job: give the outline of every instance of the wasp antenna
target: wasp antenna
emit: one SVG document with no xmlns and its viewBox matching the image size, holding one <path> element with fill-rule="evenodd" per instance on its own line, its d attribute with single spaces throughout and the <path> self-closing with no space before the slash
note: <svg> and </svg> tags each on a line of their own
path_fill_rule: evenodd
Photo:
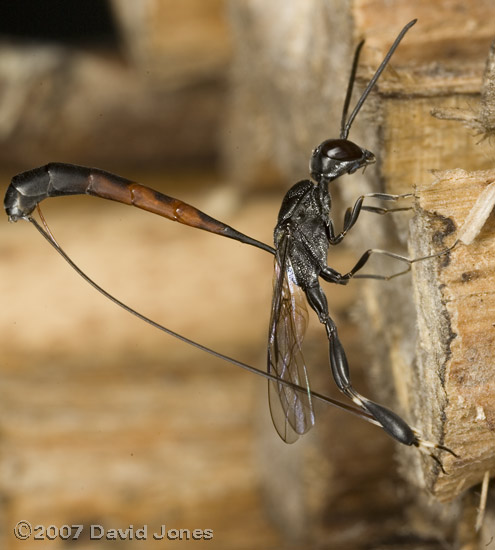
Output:
<svg viewBox="0 0 495 550">
<path fill-rule="evenodd" d="M 355 76 L 357 60 L 362 43 L 362 41 L 356 50 L 354 61 L 345 102 L 340 135 L 341 139 L 347 139 L 352 123 L 357 115 L 373 87 L 387 65 L 390 59 L 406 33 L 418 20 L 414 19 L 404 26 L 404 27 L 395 40 L 385 57 L 367 86 L 355 107 L 346 123 L 344 123 L 344 113 L 346 114 L 350 98 L 350 93 L 352 93 L 353 81 Z"/>
<path fill-rule="evenodd" d="M 353 88 L 354 83 L 361 50 L 366 40 L 362 40 L 358 45 L 355 50 L 353 62 L 345 99 L 343 109 L 341 121 L 341 125 L 340 138 L 344 140 L 347 136 L 348 130 L 345 134 L 346 120 L 349 106 L 352 94 Z"/>
</svg>

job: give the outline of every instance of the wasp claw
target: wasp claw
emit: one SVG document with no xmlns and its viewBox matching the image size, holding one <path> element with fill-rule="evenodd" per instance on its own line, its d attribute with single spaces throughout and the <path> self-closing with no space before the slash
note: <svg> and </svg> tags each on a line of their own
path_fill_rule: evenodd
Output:
<svg viewBox="0 0 495 550">
<path fill-rule="evenodd" d="M 449 448 L 445 446 L 441 445 L 437 445 L 438 450 L 439 449 L 447 452 L 456 458 L 460 458 L 461 457 Z"/>
</svg>

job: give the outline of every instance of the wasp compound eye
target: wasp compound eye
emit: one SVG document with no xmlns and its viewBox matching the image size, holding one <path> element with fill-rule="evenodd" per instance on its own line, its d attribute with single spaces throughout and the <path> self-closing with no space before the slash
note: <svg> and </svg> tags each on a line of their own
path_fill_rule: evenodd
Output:
<svg viewBox="0 0 495 550">
<path fill-rule="evenodd" d="M 362 149 L 354 143 L 345 139 L 331 139 L 333 140 L 328 140 L 322 143 L 320 147 L 320 154 L 330 159 L 346 161 L 351 161 L 360 159 L 363 155 Z"/>
</svg>

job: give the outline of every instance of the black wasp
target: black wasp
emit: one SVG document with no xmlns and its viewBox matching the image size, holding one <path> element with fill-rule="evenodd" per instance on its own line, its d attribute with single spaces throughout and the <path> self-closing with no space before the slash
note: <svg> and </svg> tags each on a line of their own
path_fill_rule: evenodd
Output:
<svg viewBox="0 0 495 550">
<path fill-rule="evenodd" d="M 98 169 L 59 163 L 53 163 L 19 174 L 13 178 L 5 196 L 5 208 L 10 221 L 25 219 L 31 222 L 57 250 L 88 282 L 113 301 L 152 325 L 205 351 L 269 379 L 269 402 L 274 425 L 283 440 L 290 443 L 309 430 L 315 423 L 313 400 L 318 399 L 350 411 L 381 427 L 392 437 L 403 444 L 417 447 L 430 453 L 432 448 L 453 452 L 441 445 L 426 441 L 397 414 L 359 394 L 352 386 L 347 359 L 334 322 L 329 314 L 326 297 L 319 283 L 319 278 L 331 283 L 346 284 L 365 264 L 373 252 L 386 254 L 409 264 L 424 258 L 411 260 L 395 254 L 376 250 L 367 250 L 348 273 L 342 274 L 327 265 L 327 253 L 330 245 L 337 245 L 355 224 L 362 210 L 383 213 L 386 209 L 362 205 L 365 198 L 395 200 L 408 196 L 374 193 L 360 196 L 345 213 L 342 230 L 336 234 L 331 215 L 331 199 L 329 184 L 345 174 L 350 174 L 375 162 L 374 154 L 347 139 L 353 121 L 407 31 L 416 23 L 414 19 L 402 29 L 351 113 L 347 118 L 362 42 L 356 48 L 343 109 L 340 138 L 326 140 L 313 151 L 310 161 L 311 180 L 304 180 L 294 185 L 284 197 L 274 232 L 275 249 L 242 233 L 183 202 L 126 179 Z M 129 204 L 176 221 L 237 240 L 275 254 L 274 288 L 268 342 L 268 373 L 216 352 L 173 332 L 136 312 L 99 287 L 72 262 L 51 235 L 43 219 L 44 230 L 31 214 L 41 200 L 50 197 L 83 193 Z M 311 391 L 302 351 L 302 345 L 307 319 L 306 300 L 317 315 L 327 332 L 332 375 L 338 387 L 355 405 L 348 405 Z"/>
</svg>

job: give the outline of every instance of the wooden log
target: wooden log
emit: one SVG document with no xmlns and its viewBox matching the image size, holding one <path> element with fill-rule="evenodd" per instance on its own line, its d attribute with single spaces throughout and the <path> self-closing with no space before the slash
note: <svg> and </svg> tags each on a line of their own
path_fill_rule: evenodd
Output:
<svg viewBox="0 0 495 550">
<path fill-rule="evenodd" d="M 401 405 L 418 419 L 418 427 L 436 441 L 445 437 L 448 447 L 462 449 L 460 455 L 468 457 L 458 462 L 447 459 L 449 476 L 442 475 L 441 471 L 424 467 L 421 475 L 412 473 L 414 469 L 409 462 L 407 469 L 410 478 L 423 479 L 427 487 L 442 501 L 452 500 L 467 488 L 481 481 L 485 471 L 493 467 L 493 451 L 490 421 L 483 417 L 482 408 L 494 397 L 488 386 L 484 388 L 484 405 L 473 395 L 464 401 L 462 383 L 452 384 L 450 360 L 453 365 L 468 364 L 467 356 L 481 348 L 485 361 L 476 362 L 480 372 L 471 374 L 477 381 L 484 380 L 491 370 L 489 330 L 473 320 L 481 313 L 471 300 L 462 301 L 462 293 L 453 277 L 444 273 L 442 259 L 415 264 L 412 282 L 415 302 L 404 308 L 417 320 L 419 332 L 391 307 L 409 294 L 406 283 L 401 281 L 389 291 L 380 293 L 380 330 L 387 332 L 387 326 L 394 325 L 394 338 L 390 340 L 382 361 L 390 363 Z M 438 241 L 442 232 L 456 232 L 461 226 L 482 190 L 493 181 L 493 172 L 480 170 L 491 168 L 489 140 L 484 141 L 474 134 L 471 126 L 464 127 L 453 121 L 440 123 L 430 116 L 430 109 L 441 112 L 453 105 L 458 107 L 470 102 L 472 111 L 476 112 L 480 94 L 475 86 L 470 90 L 469 80 L 474 85 L 473 75 L 465 57 L 460 59 L 460 65 L 466 61 L 465 69 L 453 78 L 449 75 L 435 76 L 422 73 L 415 73 L 416 92 L 410 97 L 385 98 L 381 105 L 384 136 L 381 173 L 386 189 L 393 193 L 405 192 L 413 183 L 420 207 L 410 227 L 409 254 L 412 258 L 424 256 L 444 245 Z M 478 240 L 463 251 L 456 250 L 451 254 L 449 267 L 467 282 L 471 273 L 477 273 Z M 438 173 L 436 182 L 427 169 L 428 164 L 430 168 L 459 166 L 464 169 Z M 486 229 L 480 238 L 485 239 L 484 263 L 489 267 L 492 242 L 486 241 Z M 495 316 L 493 307 L 489 300 L 483 300 L 483 318 L 488 319 Z M 478 283 L 489 289 L 492 283 L 488 268 Z M 419 97 L 420 81 L 425 89 L 437 90 L 430 98 Z M 380 247 L 390 248 L 394 241 L 382 235 Z M 470 422 L 477 423 L 477 436 L 469 429 Z M 405 227 L 398 225 L 399 234 L 405 235 Z M 449 430 L 453 435 L 452 443 L 447 442 Z M 448 307 L 458 308 L 461 313 L 452 311 Z M 409 344 L 416 340 L 415 349 Z"/>
<path fill-rule="evenodd" d="M 410 215 L 399 213 L 380 218 L 365 212 L 347 239 L 357 253 L 373 247 L 391 250 L 414 257 L 439 248 L 434 231 L 425 232 L 419 220 L 436 216 L 428 189 L 433 189 L 431 171 L 461 168 L 466 171 L 485 171 L 493 167 L 489 141 L 482 142 L 469 130 L 452 121 L 433 119 L 431 110 L 462 107 L 477 110 L 484 64 L 493 36 L 494 5 L 484 0 L 463 11 L 452 0 L 435 7 L 426 2 L 395 2 L 393 10 L 382 0 L 347 2 L 271 2 L 269 9 L 253 1 L 234 6 L 237 60 L 233 77 L 236 85 L 227 148 L 230 170 L 252 185 L 259 185 L 266 173 L 285 187 L 306 176 L 310 150 L 325 138 L 338 136 L 340 116 L 353 47 L 361 37 L 367 38 L 358 75 L 361 91 L 403 25 L 417 16 L 418 21 L 401 44 L 348 137 L 377 154 L 377 166 L 332 184 L 335 216 L 364 192 L 411 193 L 416 189 L 420 207 L 409 238 Z M 475 337 L 467 321 L 474 311 L 464 313 L 462 326 L 471 336 L 460 334 L 449 343 L 444 321 L 433 327 L 433 318 L 425 318 L 425 306 L 446 312 L 441 299 L 452 283 L 440 259 L 415 265 L 413 277 L 405 276 L 386 283 L 370 281 L 363 285 L 359 317 L 371 349 L 373 364 L 370 373 L 375 398 L 391 406 L 432 441 L 444 441 L 462 456 L 458 461 L 442 452 L 441 456 L 452 482 L 429 457 L 400 447 L 400 470 L 409 483 L 408 491 L 416 505 L 408 507 L 408 530 L 449 540 L 460 536 L 451 520 L 462 506 L 456 496 L 481 480 L 485 469 L 494 466 L 490 423 L 481 417 L 489 414 L 492 396 L 489 382 L 480 388 L 483 403 L 472 392 L 464 399 L 469 405 L 461 415 L 460 398 L 465 392 L 459 379 L 455 383 L 445 372 L 455 372 L 438 356 L 437 347 L 460 356 L 448 358 L 452 365 L 461 365 Z M 323 526 L 316 518 L 318 510 L 336 510 L 335 477 L 326 475 L 327 492 L 308 502 L 310 492 L 299 491 L 300 504 L 297 512 L 280 507 L 280 521 L 298 527 L 300 533 L 311 519 L 301 520 L 301 511 L 311 506 L 313 525 Z M 452 231 L 462 223 L 483 184 L 474 173 L 463 180 L 469 188 L 455 199 L 459 186 L 442 190 L 459 210 L 450 212 Z M 297 483 L 304 485 L 315 464 L 305 467 L 304 453 L 322 457 L 335 453 L 335 438 L 323 438 L 300 453 Z M 471 251 L 453 250 L 450 261 L 460 275 L 476 270 L 478 240 Z M 464 454 L 471 438 L 462 439 L 474 425 L 482 436 L 475 447 Z M 375 271 L 397 272 L 397 266 L 377 262 L 370 266 Z M 487 298 L 483 300 L 483 320 L 495 317 Z M 339 471 L 343 464 L 322 461 L 322 471 Z M 294 486 L 294 470 L 288 467 L 284 487 Z M 481 370 L 483 379 L 491 369 L 489 362 Z M 428 492 L 447 505 L 425 498 Z M 435 346 L 426 347 L 425 336 L 429 335 Z M 437 280 L 425 275 L 438 268 Z M 331 423 L 318 429 L 332 433 Z M 491 286 L 486 271 L 482 283 Z M 480 347 L 490 351 L 490 341 Z M 481 234 L 486 247 L 488 233 Z M 466 350 L 455 346 L 464 341 Z M 283 468 L 275 473 L 280 478 Z"/>
<path fill-rule="evenodd" d="M 433 426 L 434 432 L 442 434 L 446 444 L 460 455 L 460 459 L 447 458 L 445 465 L 449 475 L 431 474 L 428 480 L 435 495 L 441 500 L 450 500 L 467 488 L 480 482 L 485 472 L 495 467 L 493 437 L 495 410 L 494 364 L 495 344 L 494 332 L 495 320 L 495 300 L 493 296 L 495 265 L 495 220 L 491 217 L 473 243 L 467 246 L 460 244 L 445 258 L 421 262 L 415 265 L 413 282 L 418 319 L 418 333 L 416 357 L 416 380 L 413 384 L 417 391 L 412 400 L 422 424 Z M 495 170 L 470 172 L 458 169 L 436 173 L 436 181 L 417 189 L 420 207 L 411 227 L 411 249 L 413 257 L 431 253 L 430 242 L 434 242 L 437 251 L 454 239 L 480 193 L 495 180 Z"/>
<path fill-rule="evenodd" d="M 118 23 L 124 49 L 129 60 L 141 75 L 150 74 L 155 82 L 166 82 L 178 89 L 186 84 L 196 84 L 203 79 L 208 80 L 224 74 L 230 58 L 230 43 L 227 17 L 224 0 L 211 0 L 207 3 L 196 0 L 184 0 L 178 3 L 173 0 L 144 0 L 138 3 L 128 0 L 111 0 L 112 8 Z"/>
<path fill-rule="evenodd" d="M 112 5 L 122 42 L 113 48 L 69 46 L 55 37 L 50 44 L 34 42 L 0 42 L 0 85 L 3 91 L 0 113 L 0 163 L 25 169 L 54 160 L 104 167 L 119 172 L 124 168 L 147 165 L 150 169 L 165 164 L 203 164 L 214 161 L 218 152 L 217 136 L 221 122 L 230 47 L 223 5 L 220 0 L 205 3 L 197 0 L 188 0 L 180 3 L 145 0 L 139 3 L 122 0 L 113 0 Z"/>
</svg>

